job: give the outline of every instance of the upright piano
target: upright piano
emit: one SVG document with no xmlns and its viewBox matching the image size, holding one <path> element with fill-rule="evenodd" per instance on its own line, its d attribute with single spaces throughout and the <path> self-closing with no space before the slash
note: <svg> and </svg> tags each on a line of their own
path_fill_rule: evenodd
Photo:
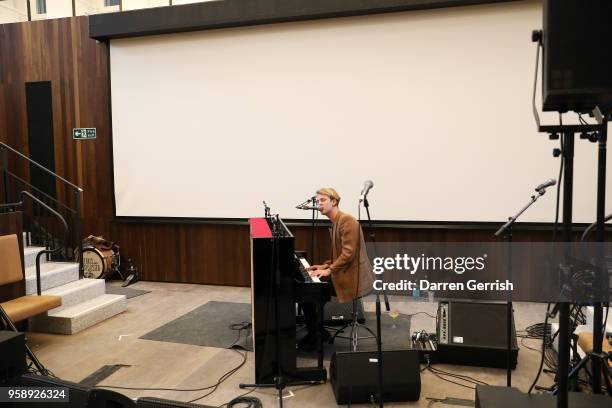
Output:
<svg viewBox="0 0 612 408">
<path fill-rule="evenodd" d="M 322 327 L 322 310 L 324 303 L 331 298 L 331 284 L 309 276 L 305 269 L 308 265 L 304 258 L 296 254 L 294 247 L 294 236 L 279 216 L 264 218 L 250 218 L 251 256 L 251 279 L 253 343 L 255 356 L 255 383 L 260 384 L 274 384 L 277 373 L 276 347 L 279 346 L 279 357 L 282 379 L 286 383 L 308 381 L 325 382 L 328 375 L 323 365 L 322 341 L 319 334 L 318 346 L 319 353 L 316 367 L 298 367 L 296 348 L 296 302 L 312 302 L 317 308 L 318 324 Z"/>
</svg>

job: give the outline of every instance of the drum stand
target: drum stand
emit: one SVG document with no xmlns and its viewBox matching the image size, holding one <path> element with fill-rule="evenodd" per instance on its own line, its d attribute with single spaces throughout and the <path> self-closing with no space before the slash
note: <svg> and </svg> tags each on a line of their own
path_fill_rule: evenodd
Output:
<svg viewBox="0 0 612 408">
<path fill-rule="evenodd" d="M 135 282 L 138 281 L 138 270 L 134 265 L 131 259 L 132 258 L 128 258 L 128 262 L 129 266 L 126 271 L 128 275 L 123 279 L 124 283 L 123 282 L 122 287 L 126 287 Z M 121 277 L 123 277 L 120 272 L 119 272 Z"/>
<path fill-rule="evenodd" d="M 109 279 L 115 276 L 115 275 L 119 275 L 119 276 L 123 282 L 124 280 L 125 282 L 126 278 L 120 270 L 119 267 L 120 266 L 119 264 L 112 267 L 110 273 L 104 277 L 106 279 L 104 280 Z"/>
</svg>

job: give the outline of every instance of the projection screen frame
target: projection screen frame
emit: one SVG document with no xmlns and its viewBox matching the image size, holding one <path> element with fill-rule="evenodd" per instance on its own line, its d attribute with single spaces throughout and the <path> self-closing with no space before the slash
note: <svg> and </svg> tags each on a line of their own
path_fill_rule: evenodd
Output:
<svg viewBox="0 0 612 408">
<path fill-rule="evenodd" d="M 247 225 L 247 218 L 185 217 L 117 216 L 115 194 L 114 170 L 112 176 L 112 198 L 114 221 L 122 223 L 165 223 L 188 224 L 232 225 Z M 464 230 L 493 230 L 499 226 L 498 222 L 480 221 L 394 221 L 376 220 L 373 225 L 378 228 L 435 229 Z M 473 1 L 465 0 L 452 1 L 452 5 L 447 1 L 413 1 L 404 1 L 407 6 L 395 10 L 381 9 L 353 9 L 344 11 L 342 16 L 377 14 L 410 10 L 451 7 L 489 3 L 507 2 L 516 0 Z M 162 31 L 166 33 L 173 33 L 189 31 L 198 31 L 228 27 L 255 25 L 280 22 L 310 20 L 338 17 L 340 15 L 332 13 L 298 17 L 284 16 L 280 13 L 277 21 L 263 21 L 257 18 L 242 21 L 238 24 L 225 21 L 224 26 L 217 22 L 211 22 L 197 28 L 176 27 L 171 31 Z M 161 33 L 158 29 L 152 28 L 148 31 L 135 33 L 117 33 L 111 30 L 118 26 L 106 26 L 111 32 L 90 32 L 91 38 L 106 40 L 113 38 L 122 38 L 136 36 L 153 35 Z M 515 225 L 517 230 L 552 230 L 554 224 L 550 222 L 519 222 Z M 306 217 L 302 219 L 287 219 L 288 224 L 296 226 L 309 226 L 310 222 Z M 140 13 L 146 13 L 150 11 L 145 9 L 130 13 L 130 18 L 137 18 Z M 93 20 L 100 16 L 110 17 L 112 13 L 105 15 L 90 16 L 90 29 L 94 24 Z M 585 228 L 588 223 L 574 223 L 579 230 Z M 327 220 L 318 220 L 318 226 L 323 226 L 327 224 Z M 112 113 L 112 97 L 109 98 L 109 108 Z M 111 115 L 111 147 L 112 145 L 112 114 Z M 150 22 L 154 21 L 149 16 L 143 16 Z M 305 0 L 303 4 L 311 4 L 312 1 Z M 376 3 L 389 3 L 385 1 L 376 1 Z M 197 6 L 205 6 L 207 3 L 201 3 Z M 113 158 L 112 154 L 110 159 L 112 167 Z M 109 76 L 111 62 L 109 57 Z M 109 96 L 111 84 L 109 79 Z M 416 2 L 421 4 L 415 6 Z"/>
</svg>

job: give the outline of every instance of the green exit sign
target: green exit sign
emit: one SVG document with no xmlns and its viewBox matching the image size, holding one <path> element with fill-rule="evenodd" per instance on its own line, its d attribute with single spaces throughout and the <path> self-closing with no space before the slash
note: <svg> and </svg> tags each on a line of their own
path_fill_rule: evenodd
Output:
<svg viewBox="0 0 612 408">
<path fill-rule="evenodd" d="M 96 137 L 96 128 L 74 128 L 73 131 L 73 139 L 95 139 Z"/>
</svg>

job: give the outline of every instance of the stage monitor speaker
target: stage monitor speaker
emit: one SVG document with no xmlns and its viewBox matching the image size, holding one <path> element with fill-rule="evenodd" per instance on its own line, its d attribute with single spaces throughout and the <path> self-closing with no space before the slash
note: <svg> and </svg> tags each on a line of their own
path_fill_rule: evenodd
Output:
<svg viewBox="0 0 612 408">
<path fill-rule="evenodd" d="M 16 382 L 21 375 L 25 374 L 27 370 L 26 359 L 25 337 L 24 333 L 2 330 L 0 333 L 0 385 L 11 385 Z"/>
<path fill-rule="evenodd" d="M 79 384 L 50 377 L 31 374 L 27 374 L 22 376 L 18 384 L 21 387 L 65 387 L 69 389 L 69 402 L 59 402 L 55 403 L 51 402 L 46 402 L 42 404 L 38 402 L 30 403 L 21 403 L 15 404 L 15 408 L 41 408 L 42 406 L 51 408 L 55 407 L 60 408 L 80 408 L 87 407 L 90 388 Z"/>
<path fill-rule="evenodd" d="M 440 302 L 438 307 L 437 330 L 438 341 L 436 354 L 440 363 L 456 364 L 485 367 L 506 368 L 507 362 L 507 303 L 465 302 L 451 301 L 453 302 Z M 511 368 L 516 368 L 518 352 L 513 314 L 512 313 Z"/>
<path fill-rule="evenodd" d="M 87 405 L 87 408 L 136 408 L 136 401 L 118 392 L 100 388 L 93 388 L 89 393 Z"/>
<path fill-rule="evenodd" d="M 596 105 L 607 111 L 612 109 L 612 37 L 612 1 L 608 0 L 544 0 L 543 17 L 543 111 L 567 111 L 590 112 Z"/>
<path fill-rule="evenodd" d="M 359 351 L 355 352 L 336 352 L 332 357 L 330 365 L 330 380 L 335 397 L 338 404 L 358 403 L 370 403 L 378 394 L 378 356 L 376 351 Z M 420 397 L 421 385 L 419 359 L 418 352 L 413 350 L 396 350 L 394 351 L 383 351 L 383 394 L 385 402 L 406 401 L 417 401 Z"/>
<path fill-rule="evenodd" d="M 477 385 L 475 393 L 475 408 L 514 408 L 518 407 L 523 408 L 551 408 L 557 406 L 557 396 L 549 394 L 529 394 L 521 392 L 515 388 L 502 386 Z M 598 408 L 610 406 L 610 396 L 603 394 L 590 394 L 574 392 L 568 392 L 568 407 L 575 408 Z"/>
</svg>

